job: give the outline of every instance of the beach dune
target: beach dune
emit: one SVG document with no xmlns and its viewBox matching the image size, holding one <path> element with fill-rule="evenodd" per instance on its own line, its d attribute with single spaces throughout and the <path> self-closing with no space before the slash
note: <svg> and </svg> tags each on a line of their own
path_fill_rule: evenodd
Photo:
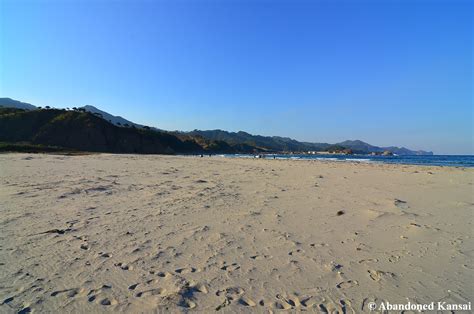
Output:
<svg viewBox="0 0 474 314">
<path fill-rule="evenodd" d="M 473 299 L 473 191 L 474 169 L 341 162 L 245 159 L 236 158 L 98 154 L 78 156 L 30 154 L 1 154 L 0 162 L 0 312 L 75 312 L 88 313 L 108 311 L 146 312 L 179 311 L 267 312 L 281 310 L 305 310 L 324 313 L 356 313 L 369 311 L 369 303 L 428 303 L 432 302 L 467 303 Z"/>
</svg>

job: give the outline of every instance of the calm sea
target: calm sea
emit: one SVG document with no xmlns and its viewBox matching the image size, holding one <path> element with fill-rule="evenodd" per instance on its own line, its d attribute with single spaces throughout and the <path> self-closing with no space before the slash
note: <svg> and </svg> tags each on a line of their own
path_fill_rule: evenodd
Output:
<svg viewBox="0 0 474 314">
<path fill-rule="evenodd" d="M 358 162 L 377 163 L 400 164 L 418 165 L 437 166 L 464 167 L 474 167 L 474 156 L 470 155 L 443 155 L 421 156 L 410 155 L 408 156 L 380 156 L 358 155 L 318 155 L 294 154 L 290 155 L 282 154 L 270 154 L 262 156 L 267 159 L 290 159 L 303 160 L 307 159 L 312 160 L 321 160 L 346 161 Z M 233 158 L 237 157 L 250 158 L 255 158 L 255 155 L 237 154 L 226 154 L 221 156 Z"/>
</svg>

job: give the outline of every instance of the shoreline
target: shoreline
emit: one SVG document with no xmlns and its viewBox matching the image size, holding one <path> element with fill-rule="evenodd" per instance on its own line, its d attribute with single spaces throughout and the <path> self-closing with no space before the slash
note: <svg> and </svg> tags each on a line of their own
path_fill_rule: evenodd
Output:
<svg viewBox="0 0 474 314">
<path fill-rule="evenodd" d="M 40 151 L 34 152 L 12 151 L 1 151 L 0 155 L 11 154 L 35 154 L 72 156 L 95 155 L 102 155 L 133 156 L 157 156 L 180 157 L 192 157 L 201 158 L 200 155 L 204 155 L 202 158 L 214 157 L 237 159 L 252 159 L 267 160 L 316 161 L 342 163 L 347 162 L 370 164 L 397 165 L 406 166 L 438 167 L 442 167 L 464 169 L 474 168 L 474 163 L 471 165 L 448 165 L 430 164 L 403 162 L 387 162 L 383 160 L 373 160 L 373 155 L 346 155 L 332 154 L 327 156 L 337 156 L 341 157 L 340 159 L 336 157 L 318 157 L 308 158 L 305 156 L 315 156 L 308 154 L 288 154 L 289 157 L 281 157 L 283 154 L 268 154 L 268 156 L 276 156 L 276 158 L 266 157 L 260 158 L 253 154 L 222 154 L 218 153 L 204 154 L 139 154 L 121 153 L 99 152 L 75 151 Z M 434 157 L 451 157 L 474 158 L 472 155 L 428 155 Z M 374 156 L 379 158 L 402 157 L 418 157 L 422 158 L 424 155 L 404 155 L 402 156 Z M 345 156 L 353 156 L 358 158 L 347 157 Z M 367 157 L 365 158 L 359 158 L 360 157 Z"/>
<path fill-rule="evenodd" d="M 367 160 L 353 159 L 319 158 L 275 158 L 277 159 L 269 158 L 262 158 L 252 157 L 252 155 L 244 156 L 226 156 L 222 154 L 216 154 L 209 157 L 207 154 L 202 157 L 203 159 L 210 158 L 217 158 L 215 157 L 226 159 L 249 160 L 272 161 L 296 161 L 315 162 L 330 163 L 339 164 L 350 163 L 359 164 L 378 165 L 397 166 L 406 167 L 404 166 L 423 167 L 446 168 L 462 169 L 463 170 L 473 169 L 474 167 L 464 166 L 440 165 L 421 164 L 403 163 L 391 163 Z M 198 155 L 170 155 L 168 156 L 181 157 L 191 157 L 202 158 Z M 472 155 L 465 155 L 470 157 Z"/>
</svg>

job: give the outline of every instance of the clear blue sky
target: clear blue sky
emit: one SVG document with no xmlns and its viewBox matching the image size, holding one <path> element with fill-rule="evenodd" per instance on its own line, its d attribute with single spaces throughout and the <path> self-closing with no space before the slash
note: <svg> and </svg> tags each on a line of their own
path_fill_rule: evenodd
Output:
<svg viewBox="0 0 474 314">
<path fill-rule="evenodd" d="M 289 136 L 300 140 L 322 142 L 335 142 L 347 139 L 360 139 L 376 145 L 398 145 L 444 153 L 474 154 L 473 133 L 473 2 L 453 0 L 295 1 L 198 1 L 71 1 L 42 1 L 0 0 L 0 97 L 9 97 L 42 106 L 72 107 L 89 104 L 136 122 L 172 130 L 213 129 L 242 130 L 257 134 Z"/>
</svg>

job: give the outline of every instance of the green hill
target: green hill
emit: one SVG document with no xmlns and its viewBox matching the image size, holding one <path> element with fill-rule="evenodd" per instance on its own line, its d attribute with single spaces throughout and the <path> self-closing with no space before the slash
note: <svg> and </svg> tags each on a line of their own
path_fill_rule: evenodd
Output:
<svg viewBox="0 0 474 314">
<path fill-rule="evenodd" d="M 11 143 L 25 142 L 36 145 L 51 146 L 74 150 L 96 152 L 127 153 L 148 153 L 165 154 L 198 152 L 204 149 L 192 139 L 182 140 L 171 134 L 142 129 L 118 127 L 88 112 L 49 109 L 25 111 L 20 109 L 0 108 L 0 141 Z"/>
</svg>

